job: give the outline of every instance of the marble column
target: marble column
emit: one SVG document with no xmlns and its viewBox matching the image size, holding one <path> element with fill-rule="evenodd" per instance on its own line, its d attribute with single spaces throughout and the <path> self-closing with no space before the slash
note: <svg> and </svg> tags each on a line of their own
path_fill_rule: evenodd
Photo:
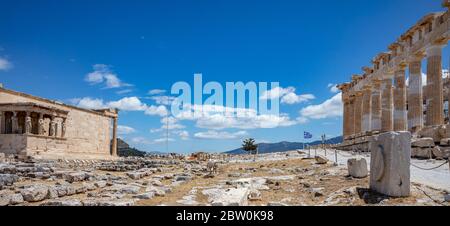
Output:
<svg viewBox="0 0 450 226">
<path fill-rule="evenodd" d="M 362 132 L 367 132 L 371 131 L 372 111 L 372 94 L 371 87 L 369 86 L 365 86 L 363 90 L 363 95 L 362 100 L 363 98 L 362 105 Z"/>
<path fill-rule="evenodd" d="M 349 98 L 348 103 L 349 101 L 348 108 L 348 114 L 347 112 L 348 118 L 348 135 L 351 136 L 355 134 L 354 131 L 355 131 L 354 122 L 354 106 L 355 98 L 352 94 Z"/>
<path fill-rule="evenodd" d="M 350 123 L 349 118 L 350 105 L 350 101 L 346 94 L 343 93 L 342 95 L 343 99 L 343 105 L 344 103 L 343 110 L 343 135 L 344 139 L 347 139 L 348 136 L 351 135 L 349 132 Z"/>
<path fill-rule="evenodd" d="M 394 131 L 407 131 L 407 111 L 406 100 L 407 102 L 406 93 L 406 86 L 405 69 L 406 68 L 402 67 L 400 69 L 395 72 L 394 79 L 395 86 L 394 91 L 394 98 L 393 96 L 394 104 L 394 116 L 393 114 L 394 121 L 394 125 L 393 127 Z"/>
<path fill-rule="evenodd" d="M 427 82 L 428 90 L 426 104 L 427 102 L 427 107 L 426 111 L 427 117 L 426 124 L 427 126 L 440 125 L 444 124 L 443 101 L 443 91 L 442 68 L 442 45 L 435 45 L 427 48 Z"/>
<path fill-rule="evenodd" d="M 113 131 L 112 144 L 112 148 L 111 146 L 112 150 L 111 150 L 112 152 L 112 156 L 117 156 L 117 127 L 118 121 L 117 117 L 114 117 L 113 122 L 113 129 L 112 133 Z"/>
<path fill-rule="evenodd" d="M 363 94 L 361 91 L 357 91 L 355 92 L 354 111 L 354 134 L 356 135 L 361 133 L 362 131 L 362 110 Z"/>
<path fill-rule="evenodd" d="M 372 120 L 371 121 L 371 131 L 381 131 L 381 117 L 382 113 L 381 104 L 381 82 L 378 80 L 374 80 L 372 83 L 372 91 L 371 95 L 372 95 L 371 99 L 372 103 L 371 110 L 372 111 L 371 116 Z"/>
<path fill-rule="evenodd" d="M 422 82 L 421 57 L 414 58 L 409 64 L 409 74 L 408 97 L 408 111 L 407 115 L 408 119 L 408 129 L 412 132 L 418 131 L 422 129 L 424 124 L 423 115 L 423 95 Z"/>
<path fill-rule="evenodd" d="M 382 98 L 381 107 L 382 111 L 381 116 L 381 130 L 382 132 L 386 132 L 393 131 L 393 94 L 392 79 L 388 78 L 390 79 L 386 79 L 382 80 Z"/>
</svg>

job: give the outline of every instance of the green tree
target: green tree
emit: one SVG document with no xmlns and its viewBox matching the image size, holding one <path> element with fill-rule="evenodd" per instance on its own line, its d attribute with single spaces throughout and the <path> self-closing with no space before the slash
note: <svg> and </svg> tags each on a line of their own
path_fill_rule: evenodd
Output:
<svg viewBox="0 0 450 226">
<path fill-rule="evenodd" d="M 244 140 L 242 145 L 242 149 L 250 154 L 257 154 L 257 144 L 256 146 L 255 141 L 253 138 L 249 138 Z"/>
</svg>

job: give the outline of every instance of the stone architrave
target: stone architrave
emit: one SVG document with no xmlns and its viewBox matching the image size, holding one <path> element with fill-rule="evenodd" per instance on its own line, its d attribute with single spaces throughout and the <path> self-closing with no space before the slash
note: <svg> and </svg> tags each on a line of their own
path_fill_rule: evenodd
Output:
<svg viewBox="0 0 450 226">
<path fill-rule="evenodd" d="M 393 197 L 406 197 L 410 195 L 410 170 L 411 148 L 411 136 L 410 132 L 387 132 L 374 137 L 370 144 L 371 155 L 370 170 L 370 188 L 375 191 Z"/>
</svg>

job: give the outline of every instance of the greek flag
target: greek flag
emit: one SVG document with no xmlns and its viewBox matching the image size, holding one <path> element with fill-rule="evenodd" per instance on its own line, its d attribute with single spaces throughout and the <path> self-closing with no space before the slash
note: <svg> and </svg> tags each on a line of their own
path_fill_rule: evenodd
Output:
<svg viewBox="0 0 450 226">
<path fill-rule="evenodd" d="M 304 134 L 304 139 L 311 139 L 313 137 L 311 133 L 305 131 Z"/>
</svg>

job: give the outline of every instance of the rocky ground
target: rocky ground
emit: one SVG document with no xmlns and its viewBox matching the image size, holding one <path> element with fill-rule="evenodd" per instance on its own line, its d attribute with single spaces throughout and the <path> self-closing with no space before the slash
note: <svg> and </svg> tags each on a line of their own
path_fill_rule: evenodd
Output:
<svg viewBox="0 0 450 226">
<path fill-rule="evenodd" d="M 8 205 L 95 206 L 163 205 L 214 205 L 218 206 L 231 205 L 273 206 L 286 205 L 298 206 L 305 205 L 448 205 L 448 191 L 442 188 L 436 188 L 413 181 L 411 185 L 412 196 L 405 198 L 390 198 L 370 191 L 368 178 L 359 179 L 348 176 L 347 170 L 344 164 L 334 165 L 332 161 L 321 165 L 314 159 L 308 159 L 307 154 L 299 151 L 260 155 L 255 159 L 250 156 L 237 156 L 220 161 L 218 173 L 212 175 L 207 171 L 206 162 L 192 161 L 174 159 L 128 158 L 113 162 L 109 161 L 19 161 L 12 159 L 0 159 L 0 206 Z"/>
</svg>

